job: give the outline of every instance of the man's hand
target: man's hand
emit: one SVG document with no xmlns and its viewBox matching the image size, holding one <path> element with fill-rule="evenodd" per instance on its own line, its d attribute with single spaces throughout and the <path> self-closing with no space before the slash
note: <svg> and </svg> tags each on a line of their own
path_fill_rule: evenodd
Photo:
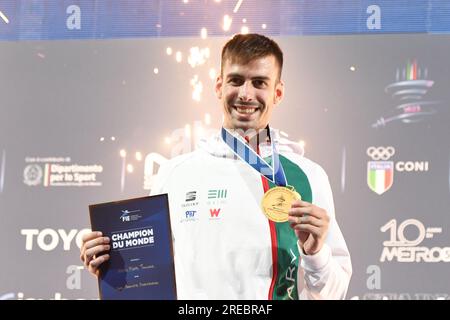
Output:
<svg viewBox="0 0 450 320">
<path fill-rule="evenodd" d="M 91 273 L 97 276 L 99 275 L 99 266 L 110 258 L 109 254 L 105 253 L 98 255 L 103 252 L 109 251 L 110 247 L 109 243 L 110 239 L 107 237 L 102 237 L 102 232 L 91 232 L 86 234 L 82 238 L 82 245 L 80 251 L 80 258 L 84 265 L 88 270 Z"/>
<path fill-rule="evenodd" d="M 289 213 L 288 221 L 295 232 L 299 240 L 304 253 L 307 255 L 313 255 L 320 251 L 325 241 L 328 230 L 330 220 L 327 211 L 308 202 L 298 200 L 293 203 Z"/>
</svg>

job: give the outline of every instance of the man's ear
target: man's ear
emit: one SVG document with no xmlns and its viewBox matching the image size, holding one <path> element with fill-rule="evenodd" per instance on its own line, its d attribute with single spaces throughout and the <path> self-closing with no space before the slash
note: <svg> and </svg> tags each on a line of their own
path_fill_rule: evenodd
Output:
<svg viewBox="0 0 450 320">
<path fill-rule="evenodd" d="M 275 105 L 279 104 L 284 96 L 284 83 L 281 79 L 276 85 L 275 88 L 274 103 Z"/>
<path fill-rule="evenodd" d="M 222 98 L 222 90 L 223 80 L 221 75 L 220 75 L 216 77 L 215 90 L 217 98 L 220 99 Z"/>
</svg>

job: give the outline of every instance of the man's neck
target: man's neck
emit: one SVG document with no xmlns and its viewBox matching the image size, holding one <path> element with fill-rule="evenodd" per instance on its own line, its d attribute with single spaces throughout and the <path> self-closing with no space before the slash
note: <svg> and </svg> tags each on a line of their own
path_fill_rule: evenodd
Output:
<svg viewBox="0 0 450 320">
<path fill-rule="evenodd" d="M 241 129 L 227 128 L 226 129 L 234 134 L 238 134 L 243 138 L 244 138 L 246 142 L 255 152 L 259 153 L 259 145 L 262 143 L 270 143 L 270 129 L 268 124 L 265 128 L 259 129 L 251 129 L 245 130 Z"/>
</svg>

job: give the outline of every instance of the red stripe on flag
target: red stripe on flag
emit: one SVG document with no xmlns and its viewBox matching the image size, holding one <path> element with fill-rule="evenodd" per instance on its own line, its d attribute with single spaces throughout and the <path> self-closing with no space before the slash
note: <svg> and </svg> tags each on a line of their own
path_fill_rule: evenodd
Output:
<svg viewBox="0 0 450 320">
<path fill-rule="evenodd" d="M 385 174 L 384 189 L 386 190 L 388 189 L 390 184 L 392 180 L 392 176 L 393 170 L 385 170 Z"/>
<path fill-rule="evenodd" d="M 277 238 L 275 224 L 274 222 L 268 219 L 269 227 L 270 227 L 271 241 L 272 248 L 273 274 L 271 283 L 268 295 L 268 300 L 273 300 L 273 292 L 278 273 L 277 260 Z M 263 187 L 264 192 L 267 192 L 270 188 L 267 180 L 265 177 L 261 176 Z"/>
</svg>

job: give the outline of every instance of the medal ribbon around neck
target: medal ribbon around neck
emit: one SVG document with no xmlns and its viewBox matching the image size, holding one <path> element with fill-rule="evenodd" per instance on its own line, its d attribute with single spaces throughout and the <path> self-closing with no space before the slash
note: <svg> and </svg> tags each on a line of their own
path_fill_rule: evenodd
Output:
<svg viewBox="0 0 450 320">
<path fill-rule="evenodd" d="M 237 156 L 251 166 L 255 170 L 275 184 L 276 187 L 269 189 L 264 195 L 262 199 L 261 206 L 264 215 L 273 222 L 280 223 L 288 221 L 289 211 L 294 200 L 301 200 L 301 196 L 295 190 L 292 186 L 287 185 L 287 182 L 283 167 L 279 159 L 279 155 L 274 145 L 271 140 L 272 160 L 273 166 L 271 166 L 258 154 L 240 139 L 222 127 L 222 138 L 225 142 Z"/>
<path fill-rule="evenodd" d="M 226 129 L 222 127 L 221 135 L 223 140 L 237 156 L 251 166 L 255 170 L 275 184 L 283 187 L 287 186 L 287 182 L 284 170 L 280 162 L 278 153 L 272 141 L 271 140 L 272 160 L 272 166 L 267 163 L 264 159 L 244 142 Z"/>
</svg>

